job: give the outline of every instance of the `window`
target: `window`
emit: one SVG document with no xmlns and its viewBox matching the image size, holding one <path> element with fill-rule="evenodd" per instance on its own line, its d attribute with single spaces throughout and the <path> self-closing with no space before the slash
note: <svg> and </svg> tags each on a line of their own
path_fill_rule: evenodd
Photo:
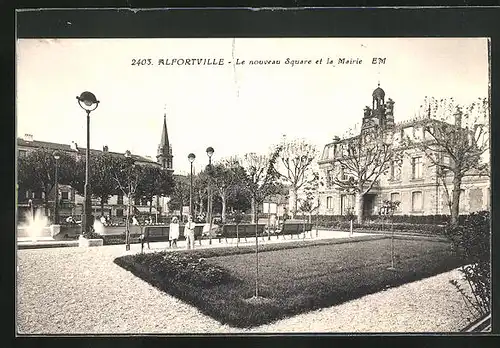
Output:
<svg viewBox="0 0 500 348">
<path fill-rule="evenodd" d="M 332 209 L 333 207 L 333 197 L 329 196 L 327 198 L 327 209 Z"/>
<path fill-rule="evenodd" d="M 422 178 L 423 166 L 422 157 L 416 157 L 412 158 L 412 178 L 415 179 L 420 179 Z"/>
<path fill-rule="evenodd" d="M 390 179 L 393 180 L 397 180 L 395 181 L 401 180 L 401 168 L 400 161 L 394 160 L 396 161 L 392 161 L 390 169 Z"/>
<path fill-rule="evenodd" d="M 119 217 L 123 217 L 123 209 L 117 209 L 116 212 L 116 216 Z"/>
<path fill-rule="evenodd" d="M 327 186 L 330 187 L 332 184 L 332 179 L 334 175 L 333 173 L 334 173 L 333 169 L 329 169 L 328 171 L 327 169 L 327 179 L 326 177 L 327 182 Z"/>
<path fill-rule="evenodd" d="M 415 191 L 417 192 L 412 192 L 412 211 L 416 212 L 424 210 L 423 209 L 423 205 L 422 192 L 420 191 Z"/>
<path fill-rule="evenodd" d="M 399 202 L 401 203 L 400 194 L 401 193 L 396 192 L 395 193 L 391 193 L 390 197 L 390 201 L 393 202 Z M 399 211 L 400 210 L 400 206 L 401 204 L 399 204 L 395 211 Z"/>
<path fill-rule="evenodd" d="M 134 197 L 134 205 L 141 205 L 141 201 L 140 197 L 136 197 L 135 199 Z"/>
<path fill-rule="evenodd" d="M 346 176 L 344 167 L 342 166 L 340 166 L 340 171 L 339 176 L 340 174 L 340 180 L 347 180 L 347 176 Z"/>
<path fill-rule="evenodd" d="M 69 198 L 69 192 L 67 191 L 62 191 L 61 194 L 61 199 L 64 200 L 68 200 Z"/>
<path fill-rule="evenodd" d="M 123 195 L 118 195 L 117 198 L 117 204 L 123 204 Z M 123 214 L 123 211 L 122 212 Z"/>
<path fill-rule="evenodd" d="M 353 195 L 341 195 L 340 205 L 341 205 L 340 209 L 341 215 L 346 215 L 351 208 L 352 210 L 352 207 Z"/>
</svg>

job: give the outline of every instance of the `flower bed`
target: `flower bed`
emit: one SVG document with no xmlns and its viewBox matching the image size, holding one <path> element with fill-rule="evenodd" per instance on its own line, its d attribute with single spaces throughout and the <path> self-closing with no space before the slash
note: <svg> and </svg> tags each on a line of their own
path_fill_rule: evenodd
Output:
<svg viewBox="0 0 500 348">
<path fill-rule="evenodd" d="M 396 272 L 386 270 L 390 263 L 390 239 L 383 236 L 371 236 L 340 240 L 305 241 L 301 242 L 260 246 L 259 295 L 265 297 L 267 301 L 247 301 L 255 294 L 255 247 L 230 248 L 128 255 L 115 259 L 115 263 L 158 288 L 195 306 L 202 312 L 224 323 L 239 327 L 250 327 L 311 310 L 336 305 L 372 293 L 437 274 L 458 267 L 461 261 L 451 250 L 448 243 L 399 238 L 395 240 L 396 259 L 395 260 Z"/>
</svg>

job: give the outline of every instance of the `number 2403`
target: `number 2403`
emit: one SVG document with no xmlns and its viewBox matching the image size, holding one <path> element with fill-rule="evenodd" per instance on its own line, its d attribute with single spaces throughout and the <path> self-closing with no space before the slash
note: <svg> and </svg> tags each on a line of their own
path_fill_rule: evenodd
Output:
<svg viewBox="0 0 500 348">
<path fill-rule="evenodd" d="M 130 65 L 137 65 L 135 66 L 146 65 L 150 65 L 152 64 L 152 60 L 150 59 L 132 59 L 132 64 Z"/>
</svg>

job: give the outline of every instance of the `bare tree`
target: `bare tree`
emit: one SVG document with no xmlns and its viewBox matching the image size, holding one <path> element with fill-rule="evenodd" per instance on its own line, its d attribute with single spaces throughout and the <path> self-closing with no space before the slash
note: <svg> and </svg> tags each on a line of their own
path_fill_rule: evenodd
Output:
<svg viewBox="0 0 500 348">
<path fill-rule="evenodd" d="M 278 174 L 275 168 L 276 163 L 280 149 L 279 148 L 269 155 L 261 155 L 254 153 L 245 154 L 242 158 L 238 160 L 238 164 L 242 166 L 244 170 L 241 173 L 239 178 L 244 189 L 249 195 L 251 199 L 252 219 L 252 223 L 256 223 L 257 219 L 258 205 L 264 201 L 264 199 L 275 193 L 277 193 L 281 187 L 278 182 Z"/>
<path fill-rule="evenodd" d="M 299 190 L 308 182 L 313 179 L 311 175 L 311 168 L 313 161 L 317 155 L 317 151 L 315 146 L 307 142 L 303 139 L 294 139 L 290 141 L 284 140 L 281 146 L 281 150 L 279 154 L 281 164 L 278 169 L 280 176 L 290 187 L 291 212 L 292 218 L 296 216 L 298 205 L 298 199 L 297 195 Z"/>
<path fill-rule="evenodd" d="M 479 98 L 474 102 L 465 106 L 457 104 L 452 98 L 437 100 L 432 98 L 426 100 L 428 120 L 424 127 L 424 140 L 413 139 L 406 137 L 405 141 L 410 145 L 424 152 L 426 157 L 436 169 L 437 176 L 443 186 L 450 212 L 452 225 L 458 225 L 460 197 L 463 177 L 474 176 L 489 175 L 489 165 L 483 162 L 482 158 L 489 148 L 488 122 L 489 118 L 489 104 L 487 98 Z"/>
<path fill-rule="evenodd" d="M 130 247 L 130 211 L 132 206 L 131 201 L 135 198 L 142 172 L 142 167 L 136 164 L 132 157 L 130 156 L 122 159 L 113 174 L 114 179 L 117 185 L 117 189 L 121 191 L 123 195 L 127 197 L 128 202 L 127 206 L 126 223 L 126 247 L 128 251 Z"/>
<path fill-rule="evenodd" d="M 278 174 L 275 167 L 278 156 L 281 149 L 278 146 L 269 156 L 252 153 L 247 154 L 236 162 L 243 167 L 244 171 L 240 171 L 240 181 L 245 191 L 247 191 L 251 198 L 252 212 L 252 221 L 255 225 L 256 261 L 255 296 L 255 298 L 259 298 L 259 263 L 258 232 L 258 220 L 257 216 L 258 206 L 269 196 L 278 192 L 282 188 L 278 181 Z"/>
<path fill-rule="evenodd" d="M 328 178 L 332 184 L 349 193 L 356 195 L 356 201 L 357 219 L 358 223 L 363 223 L 364 219 L 364 214 L 363 209 L 365 197 L 377 183 L 382 174 L 386 173 L 393 158 L 394 153 L 392 145 L 392 138 L 389 132 L 385 132 L 380 127 L 378 129 L 363 133 L 343 140 L 339 145 L 338 151 L 342 153 L 335 160 L 333 165 L 337 168 L 338 175 Z"/>
</svg>

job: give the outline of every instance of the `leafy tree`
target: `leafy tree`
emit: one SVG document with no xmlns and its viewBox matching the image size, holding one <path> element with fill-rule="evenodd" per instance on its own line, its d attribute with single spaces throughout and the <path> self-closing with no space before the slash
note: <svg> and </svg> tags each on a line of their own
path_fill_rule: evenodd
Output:
<svg viewBox="0 0 500 348">
<path fill-rule="evenodd" d="M 190 187 L 189 177 L 183 176 L 173 176 L 173 187 L 172 191 L 168 205 L 169 210 L 177 210 L 182 211 L 182 207 L 189 205 L 189 185 Z"/>
<path fill-rule="evenodd" d="M 438 100 L 431 98 L 425 101 L 428 114 L 428 120 L 424 127 L 424 142 L 420 139 L 413 139 L 408 136 L 404 141 L 422 151 L 436 169 L 438 177 L 444 189 L 450 211 L 452 225 L 459 225 L 459 208 L 462 180 L 465 176 L 472 176 L 489 175 L 489 168 L 487 164 L 481 162 L 481 158 L 489 148 L 488 126 L 489 112 L 489 104 L 487 98 L 480 98 L 476 101 L 466 106 L 458 104 L 452 98 Z M 451 194 L 449 189 L 450 181 L 452 187 Z"/>
<path fill-rule="evenodd" d="M 360 135 L 352 136 L 343 140 L 339 145 L 339 151 L 342 155 L 336 157 L 333 165 L 337 175 L 329 178 L 330 182 L 348 193 L 352 193 L 357 195 L 357 219 L 358 223 L 363 223 L 364 219 L 363 208 L 364 202 L 364 198 L 371 190 L 382 174 L 386 173 L 393 158 L 394 152 L 392 145 L 392 139 L 388 139 L 388 134 L 380 128 L 369 132 L 362 132 Z"/>
<path fill-rule="evenodd" d="M 280 177 L 288 183 L 290 187 L 291 210 L 290 212 L 293 218 L 297 212 L 298 199 L 297 195 L 299 190 L 308 182 L 313 179 L 310 176 L 312 163 L 317 154 L 316 147 L 302 139 L 295 139 L 291 141 L 284 141 L 280 148 L 279 158 L 281 159 L 281 166 L 278 166 Z"/>
<path fill-rule="evenodd" d="M 130 158 L 117 158 L 118 163 L 115 171 L 113 171 L 113 176 L 117 190 L 127 197 L 129 204 L 131 204 L 136 196 L 138 187 L 144 168 L 144 166 L 135 163 L 133 159 L 129 157 Z M 129 211 L 127 208 L 127 215 L 131 213 Z"/>
<path fill-rule="evenodd" d="M 156 165 L 147 164 L 142 167 L 142 174 L 137 189 L 137 195 L 145 198 L 150 203 L 149 212 L 151 214 L 153 202 L 153 198 L 156 196 L 166 196 L 172 194 L 174 187 L 174 183 L 171 172 L 169 172 Z"/>
<path fill-rule="evenodd" d="M 233 211 L 245 212 L 251 209 L 251 199 L 248 193 L 240 183 L 237 185 L 232 187 L 232 189 L 230 190 L 227 202 L 227 206 Z"/>
<path fill-rule="evenodd" d="M 53 151 L 45 149 L 36 149 L 18 157 L 18 166 L 17 170 L 19 186 L 24 190 L 30 190 L 34 192 L 42 192 L 43 196 L 45 215 L 48 216 L 48 204 L 49 194 L 53 191 L 55 184 L 55 169 L 56 161 L 53 156 Z M 64 152 L 60 152 L 60 158 L 58 161 L 58 184 L 70 184 L 74 177 L 74 169 L 76 165 L 76 159 L 72 156 Z"/>
<path fill-rule="evenodd" d="M 199 220 L 205 220 L 205 215 L 204 208 L 205 204 L 208 204 L 208 191 L 209 179 L 208 175 L 205 170 L 196 175 L 193 179 L 193 202 L 194 216 Z"/>
<path fill-rule="evenodd" d="M 113 155 L 107 152 L 100 152 L 98 153 L 91 153 L 90 168 L 90 184 L 93 197 L 100 199 L 101 211 L 101 217 L 104 213 L 104 205 L 112 195 L 117 194 L 117 187 L 114 175 L 118 168 L 120 162 L 116 155 Z"/>
<path fill-rule="evenodd" d="M 243 168 L 236 164 L 234 160 L 225 160 L 221 162 L 214 165 L 209 169 L 208 173 L 210 177 L 211 184 L 212 184 L 215 191 L 219 196 L 221 200 L 222 207 L 221 212 L 222 221 L 225 222 L 226 218 L 226 212 L 228 200 L 230 196 L 236 189 L 239 182 L 238 177 L 238 171 L 241 171 Z"/>
<path fill-rule="evenodd" d="M 491 252 L 491 242 L 490 212 L 486 211 L 469 214 L 462 225 L 449 225 L 446 230 L 446 234 L 451 240 L 455 249 L 459 251 L 465 265 L 459 268 L 470 291 L 465 291 L 464 286 L 454 279 L 450 281 L 457 289 L 461 294 L 467 304 L 469 309 L 474 316 L 483 316 L 491 312 L 491 264 L 490 260 Z"/>
</svg>

